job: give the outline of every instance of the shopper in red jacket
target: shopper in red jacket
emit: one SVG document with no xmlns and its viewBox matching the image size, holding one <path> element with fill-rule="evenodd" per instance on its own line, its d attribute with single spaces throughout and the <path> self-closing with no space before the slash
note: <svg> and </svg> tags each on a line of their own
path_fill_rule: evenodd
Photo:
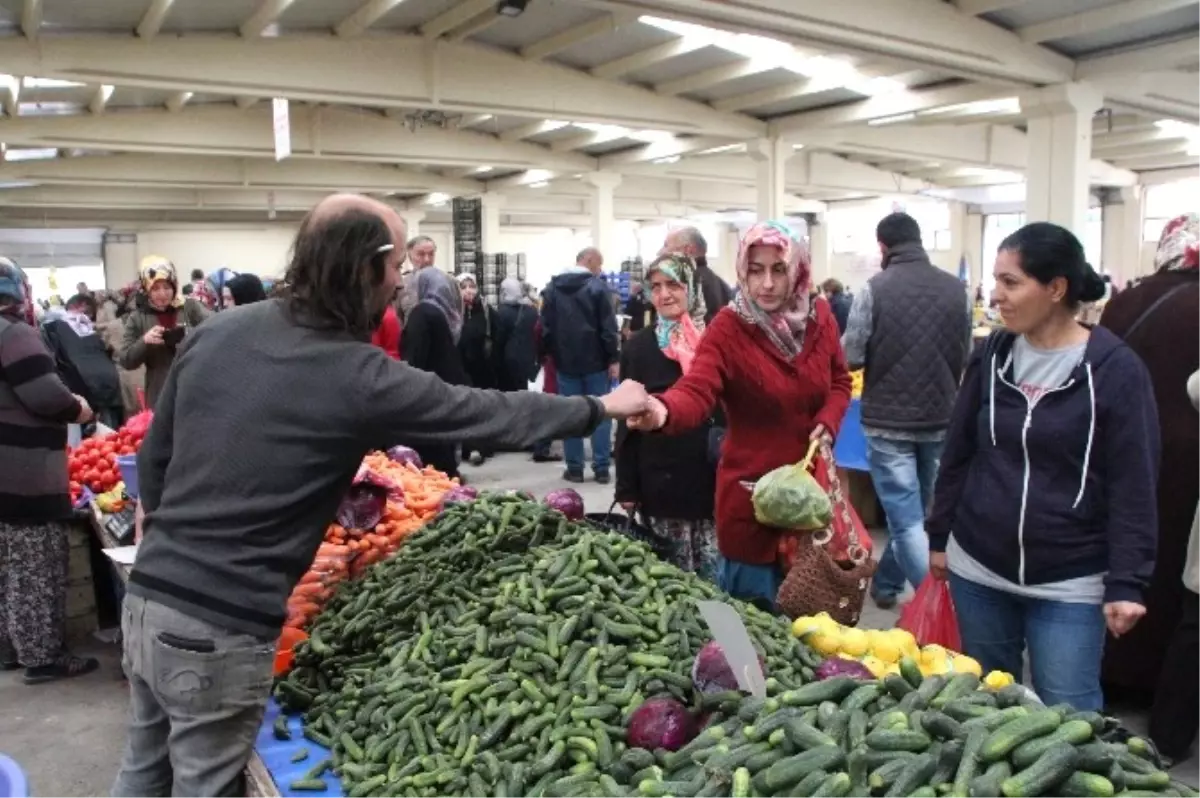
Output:
<svg viewBox="0 0 1200 798">
<path fill-rule="evenodd" d="M 733 302 L 716 316 L 700 342 L 690 371 L 662 395 L 651 399 L 648 412 L 630 421 L 630 428 L 680 434 L 707 422 L 718 402 L 723 405 L 728 425 L 717 476 L 716 509 L 719 587 L 732 595 L 772 606 L 783 576 L 777 563 L 779 531 L 757 523 L 750 499 L 753 482 L 777 467 L 802 461 L 812 439 L 835 435 L 850 401 L 851 381 L 840 343 L 836 321 L 826 301 L 810 301 L 811 263 L 807 249 L 782 222 L 764 222 L 752 227 L 741 242 L 737 262 L 738 291 Z"/>
<path fill-rule="evenodd" d="M 392 359 L 401 360 L 400 342 L 401 338 L 401 326 L 398 315 L 394 307 L 389 304 L 385 311 L 381 323 L 372 334 L 371 343 L 384 350 Z"/>
</svg>

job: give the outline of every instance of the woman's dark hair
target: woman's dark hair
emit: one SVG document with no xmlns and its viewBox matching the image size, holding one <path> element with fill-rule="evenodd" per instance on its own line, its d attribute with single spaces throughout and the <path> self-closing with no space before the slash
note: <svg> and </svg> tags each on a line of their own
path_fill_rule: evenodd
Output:
<svg viewBox="0 0 1200 798">
<path fill-rule="evenodd" d="M 237 307 L 265 300 L 267 296 L 261 280 L 256 275 L 246 273 L 232 278 L 226 283 Z"/>
<path fill-rule="evenodd" d="M 195 281 L 203 280 L 205 276 L 203 271 L 199 269 L 193 269 L 190 274 L 190 280 Z"/>
<path fill-rule="evenodd" d="M 376 294 L 385 277 L 387 247 L 393 245 L 389 228 L 377 214 L 351 207 L 333 214 L 308 215 L 302 223 L 296 237 L 284 281 L 287 285 L 285 296 L 292 312 L 310 323 L 345 330 L 357 336 L 369 336 L 377 325 L 383 307 L 376 308 Z"/>
<path fill-rule="evenodd" d="M 67 309 L 80 307 L 86 315 L 94 321 L 97 313 L 97 304 L 95 300 L 92 296 L 85 294 L 76 294 L 67 301 L 66 305 Z"/>
<path fill-rule="evenodd" d="M 827 278 L 821 285 L 821 290 L 835 295 L 844 293 L 844 287 L 842 283 L 835 278 Z"/>
<path fill-rule="evenodd" d="M 1014 252 L 1018 255 L 1022 271 L 1046 286 L 1058 277 L 1064 278 L 1067 282 L 1066 303 L 1072 309 L 1083 302 L 1095 302 L 1106 295 L 1106 283 L 1086 260 L 1083 246 L 1075 235 L 1061 226 L 1047 222 L 1035 222 L 1024 226 L 1008 236 L 1001 243 L 998 250 Z"/>
</svg>

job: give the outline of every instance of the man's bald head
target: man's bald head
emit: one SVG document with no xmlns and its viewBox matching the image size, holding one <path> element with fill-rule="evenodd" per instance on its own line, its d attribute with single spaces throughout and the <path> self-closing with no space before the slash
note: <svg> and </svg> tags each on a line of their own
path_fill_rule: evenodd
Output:
<svg viewBox="0 0 1200 798">
<path fill-rule="evenodd" d="M 675 229 L 668 234 L 660 251 L 659 255 L 672 254 L 683 254 L 695 260 L 705 258 L 707 253 L 707 241 L 696 227 L 688 226 Z"/>
<path fill-rule="evenodd" d="M 297 233 L 285 281 L 289 286 L 289 303 L 295 315 L 314 325 L 346 330 L 357 335 L 369 335 L 378 324 L 399 283 L 399 269 L 405 258 L 406 223 L 394 209 L 377 200 L 354 194 L 336 194 L 325 198 L 306 215 Z"/>
<path fill-rule="evenodd" d="M 592 247 L 586 247 L 577 254 L 576 264 L 587 269 L 595 275 L 599 275 L 601 271 L 603 263 L 603 256 L 599 249 Z"/>
</svg>

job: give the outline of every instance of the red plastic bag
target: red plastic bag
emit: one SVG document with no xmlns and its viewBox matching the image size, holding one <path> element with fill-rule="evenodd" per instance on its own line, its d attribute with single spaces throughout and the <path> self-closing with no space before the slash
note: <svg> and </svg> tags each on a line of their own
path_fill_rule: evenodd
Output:
<svg viewBox="0 0 1200 798">
<path fill-rule="evenodd" d="M 955 610 L 947 581 L 937 579 L 931 574 L 926 577 L 918 588 L 912 601 L 903 607 L 897 627 L 911 632 L 921 646 L 935 644 L 954 652 L 961 652 L 961 642 Z"/>
<path fill-rule="evenodd" d="M 139 388 L 138 393 L 139 406 L 141 407 L 141 411 L 127 420 L 124 426 L 125 429 L 136 436 L 143 437 L 148 431 L 151 425 L 153 418 L 153 411 L 146 408 L 144 391 Z"/>
</svg>

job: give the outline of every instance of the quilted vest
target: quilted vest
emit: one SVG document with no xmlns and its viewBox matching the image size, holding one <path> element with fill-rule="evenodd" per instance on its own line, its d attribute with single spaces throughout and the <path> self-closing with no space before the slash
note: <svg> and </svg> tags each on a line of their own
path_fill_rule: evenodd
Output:
<svg viewBox="0 0 1200 798">
<path fill-rule="evenodd" d="M 896 246 L 888 254 L 887 268 L 870 280 L 873 320 L 868 348 L 861 409 L 863 425 L 886 430 L 923 431 L 947 428 L 966 360 L 970 323 L 964 286 L 955 276 L 932 265 L 921 245 L 915 243 Z"/>
</svg>

